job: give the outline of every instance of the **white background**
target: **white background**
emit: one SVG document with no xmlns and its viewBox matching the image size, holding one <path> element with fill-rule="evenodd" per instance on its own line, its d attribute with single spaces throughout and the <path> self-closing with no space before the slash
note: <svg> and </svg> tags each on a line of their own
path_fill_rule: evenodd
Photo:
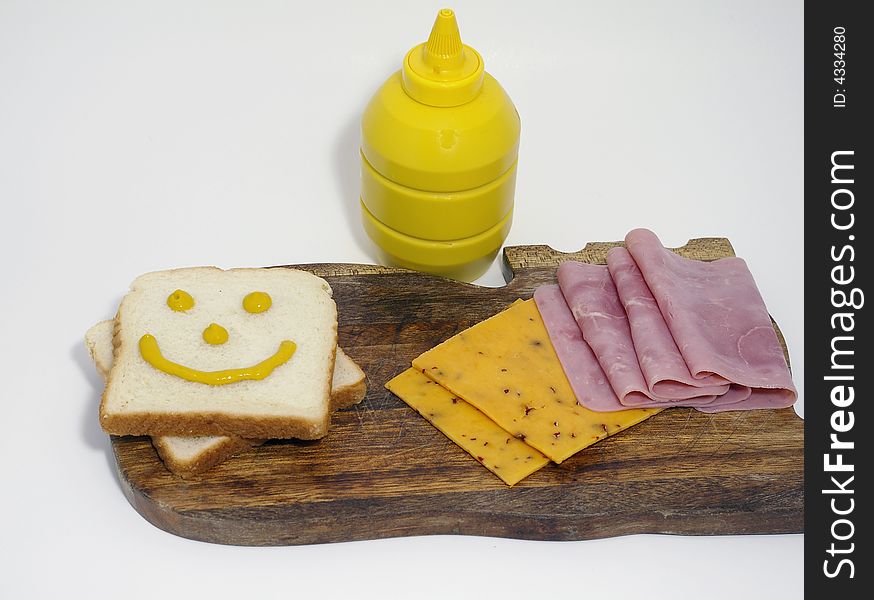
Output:
<svg viewBox="0 0 874 600">
<path fill-rule="evenodd" d="M 289 548 L 237 548 L 192 542 L 157 530 L 128 506 L 111 467 L 108 438 L 97 426 L 96 410 L 101 387 L 80 341 L 91 323 L 110 317 L 132 278 L 145 271 L 202 264 L 226 267 L 315 262 L 373 262 L 357 215 L 358 119 L 370 95 L 399 65 L 408 48 L 426 38 L 439 4 L 428 2 L 24 2 L 0 0 L 0 361 L 3 371 L 0 597 L 107 597 L 256 596 L 416 598 L 583 598 L 797 598 L 802 592 L 802 535 L 701 538 L 641 536 L 585 542 L 553 543 L 458 537 L 428 537 Z M 651 227 L 670 246 L 698 236 L 728 236 L 749 265 L 789 345 L 797 385 L 803 380 L 802 165 L 802 1 L 636 1 L 610 2 L 455 2 L 464 41 L 476 47 L 516 104 L 523 124 L 514 225 L 506 244 L 545 243 L 569 252 L 592 240 L 616 240 L 636 226 Z M 480 282 L 496 286 L 502 282 L 496 265 Z"/>
</svg>

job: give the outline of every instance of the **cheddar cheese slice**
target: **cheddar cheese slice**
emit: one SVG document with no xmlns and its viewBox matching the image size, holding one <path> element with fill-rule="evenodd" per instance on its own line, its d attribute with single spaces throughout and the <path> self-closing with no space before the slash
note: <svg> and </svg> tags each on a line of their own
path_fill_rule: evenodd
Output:
<svg viewBox="0 0 874 600">
<path fill-rule="evenodd" d="M 532 447 L 510 435 L 482 413 L 414 369 L 408 369 L 386 383 L 386 387 L 419 413 L 454 442 L 465 450 L 506 483 L 511 486 L 547 464 L 549 459 Z"/>
<path fill-rule="evenodd" d="M 578 404 L 549 339 L 548 334 L 533 300 L 515 303 L 504 311 L 458 334 L 416 358 L 412 363 L 415 368 L 457 396 L 462 398 L 484 413 L 502 428 L 558 463 L 603 438 L 632 426 L 657 413 L 660 409 L 635 409 L 612 412 L 593 412 Z"/>
</svg>

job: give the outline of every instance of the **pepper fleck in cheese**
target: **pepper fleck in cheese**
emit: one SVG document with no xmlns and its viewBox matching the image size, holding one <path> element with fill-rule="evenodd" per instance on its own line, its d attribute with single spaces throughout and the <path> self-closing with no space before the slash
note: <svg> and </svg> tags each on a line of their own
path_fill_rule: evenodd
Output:
<svg viewBox="0 0 874 600">
<path fill-rule="evenodd" d="M 578 404 L 549 339 L 548 334 L 533 300 L 515 303 L 504 311 L 460 333 L 416 358 L 412 363 L 415 368 L 484 413 L 498 425 L 558 463 L 599 440 L 636 424 L 657 413 L 660 409 L 635 409 L 612 412 L 593 412 Z"/>
<path fill-rule="evenodd" d="M 454 442 L 465 450 L 506 483 L 511 486 L 547 464 L 549 459 L 532 447 L 510 435 L 482 413 L 414 369 L 409 369 L 386 383 L 386 387 L 419 413 Z"/>
</svg>

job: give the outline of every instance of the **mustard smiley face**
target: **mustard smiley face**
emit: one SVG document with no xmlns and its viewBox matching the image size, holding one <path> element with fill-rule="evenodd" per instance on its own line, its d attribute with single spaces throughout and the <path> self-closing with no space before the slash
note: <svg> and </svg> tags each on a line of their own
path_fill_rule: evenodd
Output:
<svg viewBox="0 0 874 600">
<path fill-rule="evenodd" d="M 147 333 L 139 339 L 139 351 L 144 360 L 157 370 L 190 381 L 210 385 L 224 385 L 247 380 L 262 380 L 271 374 L 275 368 L 289 361 L 296 350 L 296 344 L 290 340 L 283 340 L 275 353 L 255 365 L 212 371 L 198 370 L 170 360 L 164 357 L 155 336 Z M 256 315 L 268 312 L 272 305 L 272 299 L 266 291 L 252 291 L 241 300 L 241 307 L 245 312 Z M 171 311 L 186 313 L 195 307 L 197 301 L 185 290 L 177 289 L 167 297 L 166 303 Z M 216 322 L 209 322 L 202 332 L 202 341 L 211 346 L 220 346 L 228 342 L 230 337 L 226 328 Z"/>
</svg>

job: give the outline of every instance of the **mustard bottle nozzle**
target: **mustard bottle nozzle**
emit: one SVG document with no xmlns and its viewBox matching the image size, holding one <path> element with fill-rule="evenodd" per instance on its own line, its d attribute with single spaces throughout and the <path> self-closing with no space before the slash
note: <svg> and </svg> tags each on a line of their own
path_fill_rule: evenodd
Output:
<svg viewBox="0 0 874 600">
<path fill-rule="evenodd" d="M 454 11 L 446 8 L 439 10 L 427 42 L 417 45 L 408 52 L 405 58 L 402 71 L 403 89 L 414 99 L 424 104 L 439 107 L 453 107 L 472 101 L 479 93 L 482 87 L 484 67 L 482 58 L 476 50 L 462 43 Z"/>
<path fill-rule="evenodd" d="M 427 42 L 423 48 L 424 62 L 438 72 L 458 69 L 464 65 L 464 51 L 458 26 L 454 11 L 444 8 L 439 11 Z"/>
</svg>

